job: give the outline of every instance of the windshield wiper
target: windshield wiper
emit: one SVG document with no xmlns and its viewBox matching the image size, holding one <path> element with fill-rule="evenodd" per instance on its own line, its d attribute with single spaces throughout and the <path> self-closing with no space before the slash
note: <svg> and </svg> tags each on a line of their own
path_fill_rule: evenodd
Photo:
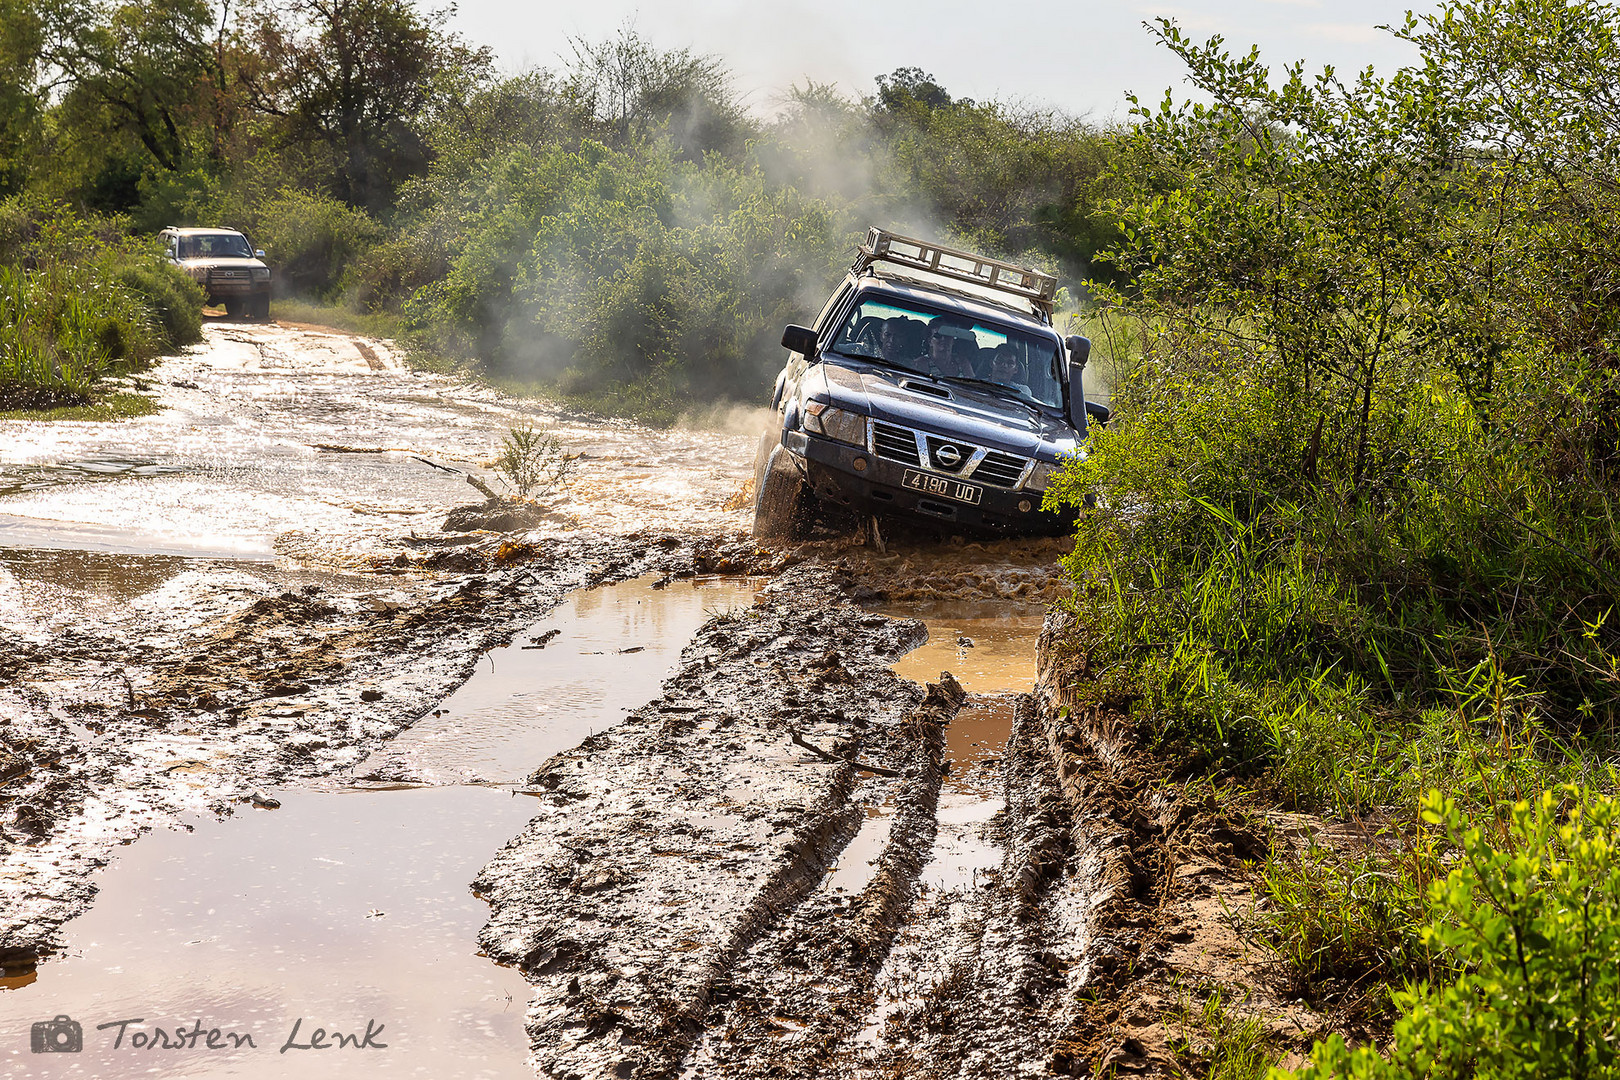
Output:
<svg viewBox="0 0 1620 1080">
<path fill-rule="evenodd" d="M 1013 397 L 1018 400 L 1035 403 L 1036 399 L 1019 391 L 1014 388 L 1003 383 L 972 377 L 947 377 L 941 377 L 943 381 L 987 388 Z"/>
</svg>

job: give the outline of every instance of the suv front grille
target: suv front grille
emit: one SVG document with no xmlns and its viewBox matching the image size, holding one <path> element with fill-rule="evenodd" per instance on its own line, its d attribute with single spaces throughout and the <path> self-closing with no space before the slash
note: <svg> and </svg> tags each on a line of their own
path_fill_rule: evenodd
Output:
<svg viewBox="0 0 1620 1080">
<path fill-rule="evenodd" d="M 881 458 L 928 469 L 932 471 L 1005 488 L 1015 488 L 1029 464 L 1028 459 L 1000 451 L 988 450 L 972 444 L 929 434 L 923 437 L 929 460 L 924 461 L 918 449 L 918 433 L 909 428 L 874 419 L 872 426 L 873 451 Z M 940 449 L 946 446 L 954 448 L 961 456 L 954 466 L 940 456 Z"/>
<path fill-rule="evenodd" d="M 918 452 L 917 443 L 914 433 L 909 429 L 880 421 L 873 421 L 874 451 L 881 457 L 916 466 L 921 464 Z"/>
<path fill-rule="evenodd" d="M 974 472 L 974 478 L 1003 487 L 1012 487 L 1016 485 L 1023 473 L 1027 463 L 1025 459 L 998 451 L 989 451 Z"/>
</svg>

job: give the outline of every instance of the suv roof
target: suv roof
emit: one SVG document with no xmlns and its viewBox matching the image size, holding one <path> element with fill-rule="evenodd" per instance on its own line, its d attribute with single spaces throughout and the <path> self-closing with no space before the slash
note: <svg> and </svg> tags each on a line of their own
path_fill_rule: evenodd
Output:
<svg viewBox="0 0 1620 1080">
<path fill-rule="evenodd" d="M 940 291 L 1035 317 L 1047 325 L 1052 322 L 1057 288 L 1057 277 L 1032 268 L 871 227 L 850 271 L 858 278 L 865 275 L 908 282 L 926 289 Z"/>
<path fill-rule="evenodd" d="M 212 234 L 226 233 L 246 236 L 242 230 L 228 227 L 168 227 L 161 231 L 181 235 Z"/>
</svg>

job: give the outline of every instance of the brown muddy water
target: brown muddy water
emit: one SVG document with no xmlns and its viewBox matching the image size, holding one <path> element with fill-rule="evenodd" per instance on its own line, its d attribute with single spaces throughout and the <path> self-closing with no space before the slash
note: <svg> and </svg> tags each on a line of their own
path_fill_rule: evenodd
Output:
<svg viewBox="0 0 1620 1080">
<path fill-rule="evenodd" d="M 933 603 L 883 605 L 882 614 L 923 620 L 929 638 L 891 666 L 896 673 L 918 682 L 936 681 L 948 670 L 971 695 L 946 729 L 946 758 L 951 764 L 940 789 L 935 844 L 919 880 L 926 889 L 942 890 L 973 888 L 980 876 L 999 867 L 1003 850 L 986 832 L 992 820 L 1003 807 L 999 765 L 1012 728 L 1017 697 L 1033 688 L 1036 676 L 1036 648 L 1043 616 L 1026 611 L 1023 605 L 989 602 Z M 892 802 L 866 806 L 866 821 L 829 872 L 827 886 L 856 895 L 871 878 L 888 840 L 893 819 Z"/>
<path fill-rule="evenodd" d="M 648 578 L 575 594 L 562 607 L 486 657 L 466 684 L 360 773 L 395 767 L 395 778 L 276 791 L 280 808 L 190 821 L 187 830 L 164 831 L 133 844 L 99 879 L 100 894 L 89 912 L 69 925 L 64 952 L 0 991 L 0 1073 L 9 1076 L 398 1076 L 531 1077 L 523 1022 L 529 989 L 521 976 L 477 954 L 475 940 L 489 910 L 467 887 L 484 862 L 532 818 L 531 798 L 490 781 L 518 782 L 550 756 L 654 697 L 691 635 L 711 614 L 751 603 L 758 582 L 736 578 L 680 580 L 655 590 Z M 61 1016 L 79 1025 L 82 1052 L 35 1054 L 19 1034 Z M 372 1033 L 371 1046 L 312 1047 L 317 1026 L 328 1036 Z M 207 1049 L 208 1033 L 217 1027 L 222 1047 Z"/>
<path fill-rule="evenodd" d="M 656 696 L 661 680 L 672 670 L 686 641 L 708 617 L 749 605 L 764 579 L 704 578 L 676 581 L 657 589 L 649 578 L 574 594 L 553 616 L 535 624 L 507 646 L 486 653 L 476 674 L 432 712 L 359 767 L 357 775 L 370 780 L 436 783 L 518 783 L 548 758 L 616 722 L 619 714 Z"/>
</svg>

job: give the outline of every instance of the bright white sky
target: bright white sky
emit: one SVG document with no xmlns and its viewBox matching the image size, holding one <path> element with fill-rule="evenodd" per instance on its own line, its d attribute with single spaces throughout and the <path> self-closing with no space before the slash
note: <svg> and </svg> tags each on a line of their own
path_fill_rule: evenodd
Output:
<svg viewBox="0 0 1620 1080">
<path fill-rule="evenodd" d="M 680 0 L 651 5 L 628 0 L 560 3 L 554 0 L 461 0 L 453 25 L 475 43 L 493 46 L 505 70 L 563 66 L 572 36 L 599 42 L 629 21 L 660 49 L 688 47 L 724 58 L 754 111 L 771 115 L 787 86 L 806 79 L 835 83 L 849 96 L 873 93 L 875 75 L 912 65 L 931 73 L 952 95 L 1058 107 L 1102 121 L 1125 118 L 1127 91 L 1155 104 L 1168 86 L 1184 89 L 1178 62 L 1154 42 L 1141 23 L 1160 15 L 1173 16 L 1198 41 L 1219 32 L 1235 53 L 1257 43 L 1273 70 L 1300 58 L 1313 70 L 1329 62 L 1347 74 L 1371 64 L 1384 73 L 1415 59 L 1411 47 L 1374 27 L 1401 24 L 1407 8 L 1431 12 L 1437 5 L 1416 0 L 1367 0 L 1359 4 L 1326 0 L 1212 0 L 1079 2 L 981 0 Z"/>
</svg>

